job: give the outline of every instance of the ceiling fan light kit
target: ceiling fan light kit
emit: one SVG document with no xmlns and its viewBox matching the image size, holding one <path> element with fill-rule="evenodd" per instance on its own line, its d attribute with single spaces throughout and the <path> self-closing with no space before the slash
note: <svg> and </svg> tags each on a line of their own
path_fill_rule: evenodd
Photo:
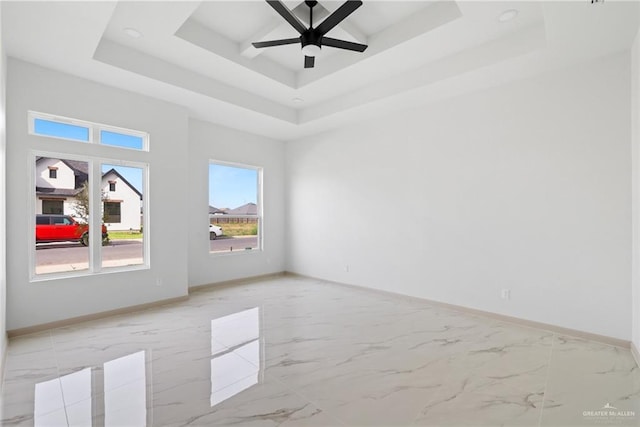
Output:
<svg viewBox="0 0 640 427">
<path fill-rule="evenodd" d="M 256 48 L 262 48 L 285 45 L 300 43 L 305 56 L 304 65 L 305 68 L 313 68 L 315 64 L 315 57 L 320 54 L 323 46 L 327 46 L 347 50 L 359 52 L 363 52 L 368 46 L 363 44 L 330 38 L 325 35 L 363 4 L 361 0 L 348 0 L 337 9 L 315 28 L 313 26 L 313 8 L 319 3 L 314 0 L 306 0 L 305 2 L 309 9 L 309 28 L 306 28 L 302 22 L 297 18 L 293 12 L 284 5 L 281 0 L 267 0 L 267 3 L 291 25 L 301 36 L 293 38 L 251 43 Z"/>
</svg>

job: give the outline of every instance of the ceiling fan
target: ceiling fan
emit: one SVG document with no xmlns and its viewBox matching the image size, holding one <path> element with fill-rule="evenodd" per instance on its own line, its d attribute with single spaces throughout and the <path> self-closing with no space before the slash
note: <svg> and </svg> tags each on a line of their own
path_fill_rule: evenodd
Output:
<svg viewBox="0 0 640 427">
<path fill-rule="evenodd" d="M 280 0 L 267 0 L 267 3 L 289 23 L 299 33 L 301 37 L 259 42 L 253 42 L 252 45 L 257 48 L 261 48 L 301 43 L 302 51 L 305 56 L 304 65 L 305 68 L 313 68 L 315 63 L 315 58 L 321 51 L 322 46 L 326 46 L 353 51 L 362 52 L 368 47 L 367 45 L 326 37 L 325 35 L 363 4 L 361 0 L 348 0 L 337 9 L 315 28 L 313 26 L 313 8 L 319 3 L 314 0 L 306 0 L 305 2 L 309 9 L 309 28 L 306 28 L 304 25 L 286 5 Z"/>
</svg>

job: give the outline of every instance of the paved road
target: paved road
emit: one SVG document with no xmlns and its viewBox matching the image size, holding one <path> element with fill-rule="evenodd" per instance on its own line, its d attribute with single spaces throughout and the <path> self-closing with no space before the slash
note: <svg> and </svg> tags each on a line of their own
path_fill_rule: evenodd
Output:
<svg viewBox="0 0 640 427">
<path fill-rule="evenodd" d="M 43 266 L 83 263 L 88 262 L 89 253 L 89 249 L 78 243 L 52 243 L 50 244 L 40 244 L 36 245 L 36 266 Z M 102 256 L 104 261 L 142 258 L 143 254 L 143 246 L 141 241 L 133 240 L 112 240 L 109 245 L 102 247 Z M 210 250 L 215 252 L 232 250 L 234 251 L 243 250 L 247 247 L 257 248 L 257 236 L 249 236 L 231 238 L 227 237 L 220 237 L 215 240 L 210 240 Z"/>
<path fill-rule="evenodd" d="M 88 262 L 89 252 L 89 248 L 77 243 L 53 243 L 49 244 L 40 244 L 36 245 L 36 266 L 69 264 Z M 107 246 L 102 246 L 102 254 L 103 260 L 116 260 L 125 259 L 142 258 L 143 252 L 143 246 L 141 241 L 133 240 L 114 240 Z"/>
</svg>

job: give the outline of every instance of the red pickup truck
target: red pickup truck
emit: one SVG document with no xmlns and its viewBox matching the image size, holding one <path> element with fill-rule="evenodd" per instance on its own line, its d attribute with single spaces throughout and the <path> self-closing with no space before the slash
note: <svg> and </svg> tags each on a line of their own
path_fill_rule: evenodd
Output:
<svg viewBox="0 0 640 427">
<path fill-rule="evenodd" d="M 70 216 L 66 215 L 44 214 L 36 214 L 36 243 L 66 242 L 65 241 L 79 242 L 86 247 L 89 240 L 88 225 L 79 223 Z M 103 223 L 102 228 L 102 237 L 105 241 L 108 237 L 106 226 Z"/>
</svg>

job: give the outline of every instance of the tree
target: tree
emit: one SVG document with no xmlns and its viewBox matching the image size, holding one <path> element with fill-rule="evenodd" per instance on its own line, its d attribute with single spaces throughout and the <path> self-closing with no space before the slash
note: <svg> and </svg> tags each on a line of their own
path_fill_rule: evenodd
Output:
<svg viewBox="0 0 640 427">
<path fill-rule="evenodd" d="M 89 204 L 90 206 L 89 197 L 89 191 L 88 182 L 84 181 L 79 192 L 76 196 L 76 200 L 73 205 L 73 209 L 75 214 L 74 216 L 81 219 L 85 224 L 89 224 Z M 103 190 L 101 190 L 101 199 L 103 204 L 105 200 L 108 200 L 108 194 Z M 105 220 L 104 214 L 105 216 L 104 209 L 103 211 L 101 221 L 103 224 Z M 107 238 L 103 239 L 103 245 L 109 242 L 108 236 Z"/>
<path fill-rule="evenodd" d="M 76 200 L 74 203 L 73 207 L 75 215 L 74 216 L 82 219 L 85 223 L 89 223 L 89 193 L 88 182 L 84 181 L 81 186 L 81 190 L 76 196 Z M 101 201 L 103 202 L 109 199 L 107 193 L 103 190 L 101 190 Z M 103 211 L 102 222 L 104 223 L 105 219 Z"/>
<path fill-rule="evenodd" d="M 76 196 L 76 200 L 74 203 L 73 208 L 76 217 L 81 218 L 85 223 L 89 223 L 89 196 L 88 181 L 83 181 L 80 192 Z"/>
</svg>

